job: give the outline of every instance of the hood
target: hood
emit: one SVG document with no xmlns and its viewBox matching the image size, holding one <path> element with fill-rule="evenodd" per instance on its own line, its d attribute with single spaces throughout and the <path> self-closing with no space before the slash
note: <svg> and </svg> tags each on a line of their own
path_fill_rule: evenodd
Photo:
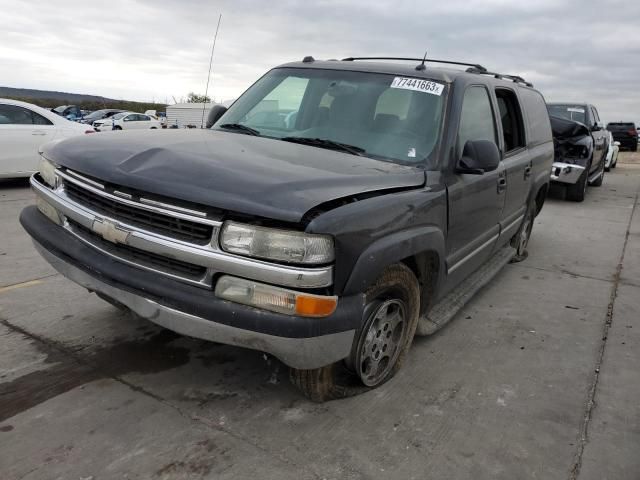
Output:
<svg viewBox="0 0 640 480">
<path fill-rule="evenodd" d="M 46 147 L 43 152 L 46 157 L 58 164 L 113 184 L 231 211 L 289 222 L 299 222 L 307 211 L 322 203 L 359 194 L 389 189 L 416 188 L 424 185 L 425 175 L 421 169 L 314 147 L 236 133 L 211 130 L 170 130 L 166 131 L 122 132 L 108 132 L 71 139 Z"/>
<path fill-rule="evenodd" d="M 591 134 L 587 126 L 582 123 L 575 121 L 551 115 L 549 118 L 551 123 L 553 137 L 560 140 L 584 136 L 590 136 Z"/>
</svg>

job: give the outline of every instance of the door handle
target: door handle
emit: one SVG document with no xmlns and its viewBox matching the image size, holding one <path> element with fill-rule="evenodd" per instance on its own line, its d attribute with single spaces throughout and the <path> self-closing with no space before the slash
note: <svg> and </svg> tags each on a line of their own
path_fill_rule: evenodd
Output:
<svg viewBox="0 0 640 480">
<path fill-rule="evenodd" d="M 507 186 L 507 181 L 506 177 L 502 176 L 498 179 L 497 186 L 497 192 L 500 193 L 504 192 L 506 190 Z"/>
<path fill-rule="evenodd" d="M 48 134 L 46 132 L 38 131 L 32 131 L 32 135 L 35 136 L 43 136 Z"/>
<path fill-rule="evenodd" d="M 533 166 L 529 165 L 524 169 L 524 178 L 525 180 L 529 178 L 531 175 L 532 171 L 532 167 Z"/>
</svg>

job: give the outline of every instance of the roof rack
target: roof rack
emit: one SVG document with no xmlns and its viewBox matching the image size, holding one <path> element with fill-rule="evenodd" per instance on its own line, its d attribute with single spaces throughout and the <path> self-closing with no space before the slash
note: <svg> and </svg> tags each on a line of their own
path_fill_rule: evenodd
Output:
<svg viewBox="0 0 640 480">
<path fill-rule="evenodd" d="M 466 69 L 466 73 L 472 73 L 495 76 L 493 78 L 511 80 L 516 83 L 520 83 L 533 88 L 533 83 L 528 82 L 520 76 L 514 75 L 502 74 L 488 71 L 486 68 L 479 64 L 446 60 L 425 58 L 389 57 L 349 57 L 341 59 L 344 61 L 371 60 L 415 61 L 422 62 L 416 69 L 421 71 L 421 66 L 426 62 L 447 64 L 471 67 Z"/>
<path fill-rule="evenodd" d="M 344 61 L 371 60 L 383 60 L 406 61 L 412 61 L 425 62 L 440 63 L 465 66 L 468 66 L 481 71 L 487 71 L 484 67 L 478 64 L 469 63 L 436 59 L 424 58 L 387 57 L 349 57 L 341 59 Z"/>
<path fill-rule="evenodd" d="M 498 79 L 502 79 L 511 80 L 515 83 L 521 83 L 529 87 L 533 87 L 533 84 L 530 82 L 528 82 L 523 78 L 521 76 L 491 72 L 485 69 L 478 69 L 471 67 L 466 70 L 467 73 L 474 73 L 479 74 L 490 75 Z"/>
</svg>

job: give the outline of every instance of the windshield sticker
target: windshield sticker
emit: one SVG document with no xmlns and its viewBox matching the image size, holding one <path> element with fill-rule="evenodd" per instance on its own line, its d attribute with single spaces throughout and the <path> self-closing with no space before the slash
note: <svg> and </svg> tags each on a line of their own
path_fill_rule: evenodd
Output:
<svg viewBox="0 0 640 480">
<path fill-rule="evenodd" d="M 570 107 L 566 109 L 568 110 L 566 111 L 570 112 L 581 113 L 585 113 L 585 110 L 582 108 Z"/>
<path fill-rule="evenodd" d="M 395 77 L 390 87 L 422 92 L 440 96 L 444 90 L 444 85 L 436 82 L 426 80 L 422 80 L 414 78 L 400 77 Z"/>
<path fill-rule="evenodd" d="M 416 152 L 415 148 L 410 148 L 408 152 L 407 156 L 411 158 L 415 158 L 416 156 Z"/>
</svg>

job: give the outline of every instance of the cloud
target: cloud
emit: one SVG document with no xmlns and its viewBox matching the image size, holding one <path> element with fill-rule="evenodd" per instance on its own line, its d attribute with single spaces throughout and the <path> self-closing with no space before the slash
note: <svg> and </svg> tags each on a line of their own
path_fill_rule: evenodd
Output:
<svg viewBox="0 0 640 480">
<path fill-rule="evenodd" d="M 98 3 L 70 0 L 17 2 L 0 0 L 4 23 L 0 33 L 0 83 L 9 86 L 81 92 L 128 99 L 166 101 L 175 96 L 178 100 L 191 91 L 204 93 L 211 45 L 219 13 L 223 15 L 215 56 L 210 93 L 218 100 L 236 97 L 270 67 L 309 55 L 319 58 L 339 58 L 354 55 L 420 56 L 427 50 L 430 56 L 481 63 L 491 70 L 522 75 L 536 85 L 548 100 L 587 100 L 597 105 L 604 120 L 630 119 L 640 122 L 640 96 L 637 81 L 640 76 L 640 47 L 635 28 L 640 18 L 640 3 L 612 0 L 605 2 L 540 0 L 536 2 L 514 2 L 510 0 L 450 0 L 442 2 L 394 1 L 295 1 L 221 0 L 214 2 L 190 0 L 112 0 Z"/>
</svg>

